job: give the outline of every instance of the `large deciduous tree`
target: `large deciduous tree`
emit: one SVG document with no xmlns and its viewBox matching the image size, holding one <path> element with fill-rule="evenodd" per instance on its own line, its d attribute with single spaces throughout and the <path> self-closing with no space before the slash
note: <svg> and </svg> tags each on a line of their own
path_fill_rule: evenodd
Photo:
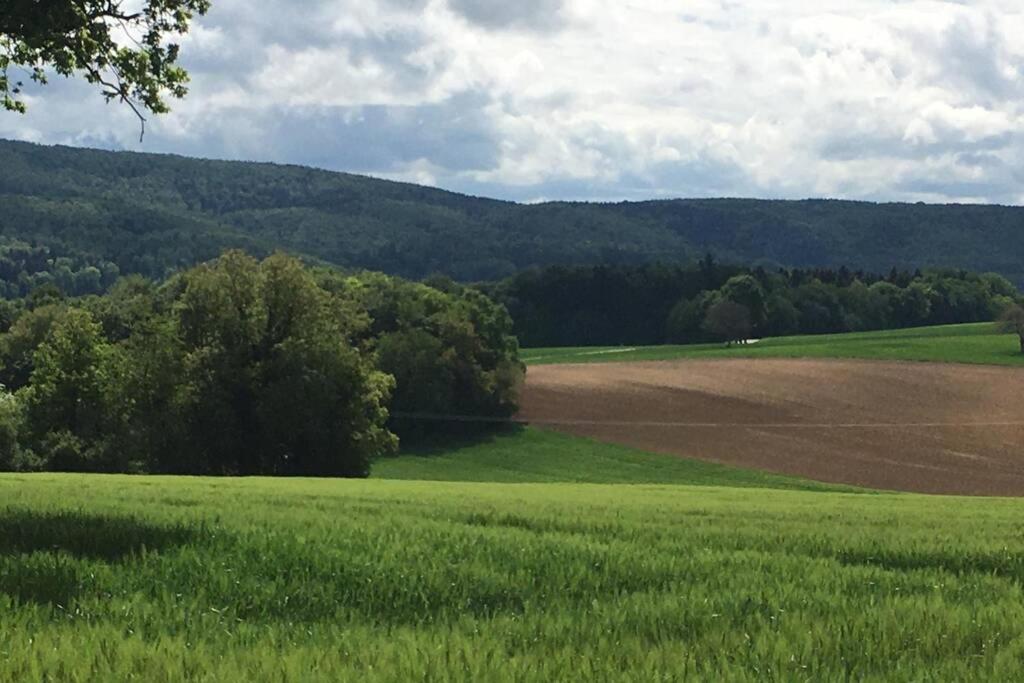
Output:
<svg viewBox="0 0 1024 683">
<path fill-rule="evenodd" d="M 34 450 L 55 470 L 86 471 L 113 471 L 126 469 L 127 453 L 119 452 L 113 441 L 122 415 L 120 404 L 126 397 L 120 392 L 117 377 L 120 365 L 117 350 L 103 339 L 101 327 L 86 310 L 69 309 L 53 325 L 45 339 L 35 352 L 30 387 L 25 390 L 27 422 Z"/>
<path fill-rule="evenodd" d="M 215 262 L 194 268 L 182 277 L 183 290 L 174 305 L 174 326 L 184 354 L 178 408 L 186 439 L 169 453 L 176 460 L 159 465 L 164 471 L 207 471 L 216 473 L 367 476 L 371 459 L 396 447 L 394 437 L 386 430 L 387 404 L 394 384 L 391 377 L 373 368 L 369 358 L 349 343 L 351 332 L 329 293 L 322 289 L 297 260 L 278 254 L 260 262 L 240 252 L 228 252 Z"/>
<path fill-rule="evenodd" d="M 167 97 L 182 98 L 187 92 L 188 73 L 178 64 L 179 47 L 174 38 L 187 32 L 194 16 L 206 13 L 210 0 L 145 0 L 140 5 L 119 0 L 5 0 L 0 15 L 0 102 L 6 110 L 25 112 L 26 106 L 21 94 L 24 79 L 46 84 L 48 70 L 63 76 L 82 75 L 88 82 L 99 86 L 104 97 L 127 104 L 138 115 L 144 126 L 145 110 L 156 114 L 168 112 Z"/>
<path fill-rule="evenodd" d="M 1018 335 L 1021 352 L 1024 353 L 1024 307 L 1015 304 L 1008 307 L 1001 315 L 998 323 L 1001 330 L 1007 333 L 1012 333 Z"/>
<path fill-rule="evenodd" d="M 749 338 L 752 330 L 752 324 L 750 310 L 745 306 L 724 298 L 708 308 L 704 324 L 706 331 L 728 344 L 744 341 Z"/>
<path fill-rule="evenodd" d="M 748 312 L 752 327 L 757 328 L 765 323 L 765 302 L 766 296 L 763 288 L 756 278 L 747 274 L 742 274 L 730 278 L 719 290 L 722 299 L 734 302 L 746 308 Z"/>
</svg>

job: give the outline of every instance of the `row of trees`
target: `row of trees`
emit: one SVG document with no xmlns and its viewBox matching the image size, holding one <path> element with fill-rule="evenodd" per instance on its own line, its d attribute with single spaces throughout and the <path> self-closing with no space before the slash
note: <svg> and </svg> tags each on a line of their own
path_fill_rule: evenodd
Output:
<svg viewBox="0 0 1024 683">
<path fill-rule="evenodd" d="M 792 273 L 759 274 L 755 273 L 734 275 L 716 290 L 706 290 L 693 297 L 683 297 L 671 308 L 666 325 L 666 338 L 671 342 L 725 341 L 755 337 L 889 329 L 938 324 L 991 321 L 1016 302 L 1019 293 L 1005 278 L 994 274 L 977 275 L 960 271 L 931 271 L 907 277 L 899 275 L 867 284 L 856 276 L 845 282 L 840 278 L 830 282 L 817 278 L 794 280 Z"/>
<path fill-rule="evenodd" d="M 118 281 L 107 295 L 64 300 L 54 288 L 26 299 L 0 338 L 0 453 L 0 468 L 193 473 L 365 476 L 374 457 L 394 451 L 398 438 L 417 439 L 451 424 L 415 418 L 440 412 L 505 418 L 514 412 L 516 391 L 523 372 L 507 312 L 479 292 L 454 286 L 445 291 L 376 274 L 344 275 L 332 270 L 313 270 L 282 254 L 259 261 L 240 252 L 228 252 L 218 259 L 182 273 L 159 285 L 137 276 Z"/>
<path fill-rule="evenodd" d="M 482 288 L 507 307 L 516 323 L 516 331 L 524 346 L 559 346 L 718 342 L 745 332 L 747 336 L 770 336 L 843 332 L 993 320 L 1020 296 L 1008 279 L 996 274 L 976 274 L 961 270 L 893 271 L 884 276 L 845 269 L 780 269 L 773 271 L 719 264 L 707 256 L 695 265 L 596 266 L 557 267 L 527 271 L 500 283 L 486 285 Z"/>
</svg>

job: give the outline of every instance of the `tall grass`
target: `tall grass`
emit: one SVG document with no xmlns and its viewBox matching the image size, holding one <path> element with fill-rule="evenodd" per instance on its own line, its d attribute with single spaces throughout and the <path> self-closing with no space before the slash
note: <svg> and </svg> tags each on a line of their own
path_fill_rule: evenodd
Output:
<svg viewBox="0 0 1024 683">
<path fill-rule="evenodd" d="M 1000 334 L 992 323 L 979 323 L 871 332 L 770 338 L 752 344 L 727 347 L 721 344 L 675 345 L 640 347 L 607 347 L 541 348 L 524 350 L 522 356 L 527 365 L 690 359 L 734 358 L 841 358 L 972 363 L 1017 366 L 1024 366 L 1024 354 L 1020 353 L 1016 335 Z"/>
<path fill-rule="evenodd" d="M 70 475 L 0 476 L 0 681 L 184 680 L 311 681 L 469 680 L 1018 680 L 1024 651 L 1024 540 L 1021 501 L 682 486 L 171 478 Z"/>
</svg>

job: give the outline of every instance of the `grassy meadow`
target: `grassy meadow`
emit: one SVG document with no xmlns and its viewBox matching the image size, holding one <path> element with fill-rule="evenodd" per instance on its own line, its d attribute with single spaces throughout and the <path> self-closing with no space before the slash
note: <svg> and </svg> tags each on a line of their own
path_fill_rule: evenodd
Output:
<svg viewBox="0 0 1024 683">
<path fill-rule="evenodd" d="M 374 465 L 371 477 L 385 479 L 517 483 L 673 484 L 750 487 L 825 491 L 855 491 L 850 487 L 820 482 L 649 452 L 525 426 L 455 446 L 450 445 L 419 449 L 396 456 L 380 459 Z"/>
<path fill-rule="evenodd" d="M 1021 353 L 1016 335 L 998 333 L 992 323 L 967 324 L 869 332 L 771 338 L 752 344 L 727 347 L 720 344 L 672 345 L 646 347 L 556 348 L 525 349 L 521 356 L 528 365 L 563 363 L 582 363 L 725 358 L 836 358 L 947 362 L 1024 366 L 1024 357 Z"/>
<path fill-rule="evenodd" d="M 1024 501 L 674 485 L 520 484 L 361 480 L 163 478 L 39 474 L 0 477 L 0 680 L 67 681 L 118 680 L 170 681 L 509 680 L 1010 680 L 1019 678 L 1024 650 Z"/>
</svg>

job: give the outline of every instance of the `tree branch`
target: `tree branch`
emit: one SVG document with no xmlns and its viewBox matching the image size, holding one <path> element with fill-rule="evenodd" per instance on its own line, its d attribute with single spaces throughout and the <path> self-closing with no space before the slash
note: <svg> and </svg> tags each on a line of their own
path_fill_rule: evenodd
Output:
<svg viewBox="0 0 1024 683">
<path fill-rule="evenodd" d="M 122 80 L 120 75 L 115 67 L 111 66 L 110 68 L 118 82 L 116 85 L 106 80 L 98 69 L 90 65 L 87 67 L 87 71 L 96 82 L 105 87 L 110 91 L 111 97 L 115 96 L 122 102 L 128 105 L 139 120 L 140 124 L 140 132 L 139 143 L 143 142 L 145 131 L 145 125 L 147 120 L 143 115 L 136 103 L 128 94 Z"/>
</svg>

